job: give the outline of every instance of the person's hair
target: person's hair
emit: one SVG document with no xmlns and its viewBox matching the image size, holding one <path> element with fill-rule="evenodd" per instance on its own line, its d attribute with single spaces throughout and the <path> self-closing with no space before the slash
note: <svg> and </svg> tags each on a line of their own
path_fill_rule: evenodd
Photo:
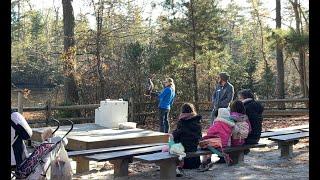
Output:
<svg viewBox="0 0 320 180">
<path fill-rule="evenodd" d="M 171 88 L 175 91 L 175 86 L 174 82 L 172 78 L 166 78 L 166 82 L 168 82 Z"/>
<path fill-rule="evenodd" d="M 252 91 L 250 90 L 252 89 L 242 89 L 244 90 L 240 90 L 238 93 L 238 95 L 245 99 L 250 98 L 254 99 L 254 95 Z"/>
<path fill-rule="evenodd" d="M 226 72 L 221 72 L 220 74 L 219 72 L 219 76 L 223 81 L 227 82 L 229 79 L 230 75 Z"/>
<path fill-rule="evenodd" d="M 232 102 L 230 106 L 230 110 L 231 112 L 235 112 L 243 114 L 246 114 L 245 107 L 243 103 L 241 102 L 243 101 L 236 100 Z"/>
<path fill-rule="evenodd" d="M 195 107 L 192 103 L 184 103 L 181 108 L 181 112 L 184 113 L 192 113 L 197 114 Z"/>
</svg>

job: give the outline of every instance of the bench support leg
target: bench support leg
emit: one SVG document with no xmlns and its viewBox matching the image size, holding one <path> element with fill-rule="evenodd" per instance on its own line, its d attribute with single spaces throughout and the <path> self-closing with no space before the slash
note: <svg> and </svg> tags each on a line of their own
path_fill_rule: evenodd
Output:
<svg viewBox="0 0 320 180">
<path fill-rule="evenodd" d="M 234 165 L 239 163 L 243 163 L 244 159 L 244 151 L 236 151 L 228 153 L 231 159 L 231 162 L 228 164 L 229 166 Z"/>
<path fill-rule="evenodd" d="M 293 155 L 293 145 L 295 142 L 293 141 L 289 141 L 291 142 L 278 142 L 278 146 L 280 147 L 281 151 L 281 157 L 284 158 L 291 158 Z"/>
<path fill-rule="evenodd" d="M 160 167 L 160 179 L 175 179 L 176 177 L 176 160 L 169 160 L 162 162 L 158 164 Z"/>
<path fill-rule="evenodd" d="M 90 171 L 89 170 L 89 160 L 85 158 L 80 156 L 81 157 L 75 157 L 74 159 L 76 162 L 76 173 L 81 173 Z"/>
<path fill-rule="evenodd" d="M 132 158 L 127 158 L 125 159 L 119 159 L 108 161 L 113 164 L 114 164 L 114 177 L 123 177 L 128 176 L 128 169 L 129 163 L 133 162 L 132 161 Z"/>
</svg>

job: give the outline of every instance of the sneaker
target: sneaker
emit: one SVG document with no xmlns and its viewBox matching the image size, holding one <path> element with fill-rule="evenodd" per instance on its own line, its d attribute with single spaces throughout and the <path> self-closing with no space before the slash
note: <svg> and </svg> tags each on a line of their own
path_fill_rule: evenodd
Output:
<svg viewBox="0 0 320 180">
<path fill-rule="evenodd" d="M 182 177 L 183 175 L 183 171 L 181 167 L 177 167 L 176 170 L 176 177 Z"/>
<path fill-rule="evenodd" d="M 199 168 L 198 169 L 199 172 L 203 172 L 207 171 L 211 168 L 212 168 L 214 163 L 212 162 L 211 162 L 207 164 L 201 164 Z"/>
</svg>

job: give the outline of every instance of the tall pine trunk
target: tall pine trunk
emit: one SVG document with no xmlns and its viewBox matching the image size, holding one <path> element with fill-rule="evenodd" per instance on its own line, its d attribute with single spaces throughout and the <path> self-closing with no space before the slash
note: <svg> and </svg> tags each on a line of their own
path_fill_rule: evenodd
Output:
<svg viewBox="0 0 320 180">
<path fill-rule="evenodd" d="M 191 13 L 192 29 L 192 50 L 193 72 L 194 90 L 194 100 L 196 103 L 196 107 L 197 105 L 198 100 L 199 102 L 198 91 L 197 72 L 196 52 L 196 24 L 194 14 L 194 4 L 193 0 L 190 0 L 190 9 Z"/>
<path fill-rule="evenodd" d="M 303 47 L 301 46 L 300 46 L 298 51 L 299 55 L 299 62 L 298 62 L 300 81 L 301 92 L 303 95 L 303 97 L 308 97 L 308 88 L 306 82 L 305 57 L 305 52 Z M 290 0 L 290 2 L 292 5 L 294 11 L 296 23 L 296 32 L 299 38 L 302 37 L 302 33 L 300 29 L 301 21 L 301 17 L 299 11 L 299 5 L 297 0 L 293 0 L 295 1 Z"/>
<path fill-rule="evenodd" d="M 75 70 L 76 65 L 75 56 L 75 51 L 74 28 L 75 24 L 72 4 L 72 0 L 62 0 L 63 10 L 63 17 L 64 39 L 64 55 L 65 53 L 64 62 L 64 74 L 65 72 L 64 85 L 65 91 L 64 96 L 65 100 L 65 104 L 75 104 L 79 102 L 79 98 L 76 80 L 75 77 Z"/>
<path fill-rule="evenodd" d="M 280 45 L 280 40 L 278 37 L 276 40 L 276 51 L 277 69 L 277 82 L 276 86 L 277 92 L 277 98 L 280 99 L 284 99 L 285 97 L 284 78 L 284 70 L 283 53 L 283 49 L 281 43 Z M 281 4 L 280 0 L 276 0 L 276 29 L 281 29 Z M 279 104 L 279 108 L 284 108 L 284 104 Z"/>
</svg>

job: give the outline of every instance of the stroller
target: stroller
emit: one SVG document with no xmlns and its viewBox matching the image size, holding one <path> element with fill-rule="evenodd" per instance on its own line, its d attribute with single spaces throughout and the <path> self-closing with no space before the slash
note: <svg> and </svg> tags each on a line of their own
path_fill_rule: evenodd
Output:
<svg viewBox="0 0 320 180">
<path fill-rule="evenodd" d="M 11 173 L 13 174 L 12 180 L 15 176 L 16 178 L 17 179 L 46 179 L 47 174 L 49 169 L 51 165 L 51 161 L 56 157 L 58 153 L 61 148 L 62 147 L 67 144 L 67 140 L 64 138 L 72 131 L 73 127 L 73 122 L 70 120 L 66 120 L 71 123 L 71 127 L 68 131 L 62 138 L 56 136 L 51 138 L 47 141 L 43 142 L 38 146 L 35 149 L 31 155 L 23 161 L 20 165 L 16 167 L 15 172 Z M 52 120 L 56 122 L 57 123 L 57 127 L 52 133 L 53 137 L 54 133 L 58 130 L 60 126 L 60 122 L 57 120 L 52 118 Z"/>
</svg>

